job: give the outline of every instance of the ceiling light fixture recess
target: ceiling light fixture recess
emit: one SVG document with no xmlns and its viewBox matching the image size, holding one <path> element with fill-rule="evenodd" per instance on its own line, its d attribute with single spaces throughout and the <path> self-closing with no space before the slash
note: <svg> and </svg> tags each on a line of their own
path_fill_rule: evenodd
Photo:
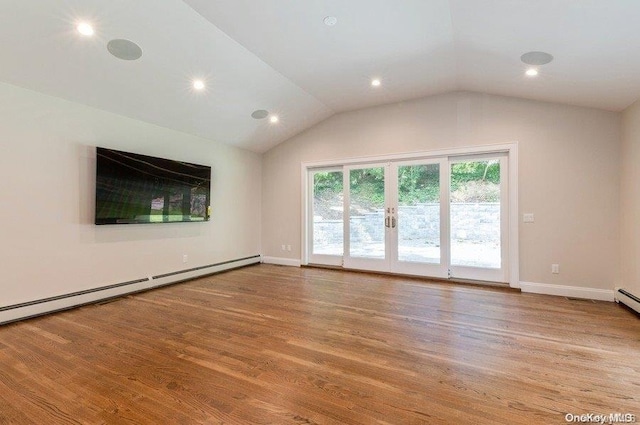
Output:
<svg viewBox="0 0 640 425">
<path fill-rule="evenodd" d="M 194 80 L 193 83 L 193 88 L 196 90 L 202 90 L 205 88 L 205 84 L 203 80 Z"/>
<path fill-rule="evenodd" d="M 252 118 L 257 119 L 262 119 L 266 118 L 269 114 L 270 113 L 266 110 L 260 109 L 259 110 L 255 110 L 251 115 Z"/>
<path fill-rule="evenodd" d="M 279 119 L 277 115 L 272 115 L 270 118 L 270 122 L 272 123 L 276 123 L 280 120 Z"/>
<path fill-rule="evenodd" d="M 117 58 L 124 60 L 135 60 L 139 59 L 142 55 L 142 49 L 135 43 L 129 40 L 123 39 L 115 39 L 108 42 L 107 48 L 110 53 Z"/>
<path fill-rule="evenodd" d="M 379 87 L 381 84 L 381 80 L 379 79 L 372 79 L 371 82 L 371 86 L 375 87 Z"/>
<path fill-rule="evenodd" d="M 327 26 L 335 26 L 337 23 L 337 18 L 334 16 L 327 16 L 323 19 L 323 23 Z"/>
<path fill-rule="evenodd" d="M 92 26 L 88 23 L 84 22 L 80 22 L 76 27 L 77 31 L 81 34 L 85 36 L 91 36 L 94 34 L 94 30 Z"/>
</svg>

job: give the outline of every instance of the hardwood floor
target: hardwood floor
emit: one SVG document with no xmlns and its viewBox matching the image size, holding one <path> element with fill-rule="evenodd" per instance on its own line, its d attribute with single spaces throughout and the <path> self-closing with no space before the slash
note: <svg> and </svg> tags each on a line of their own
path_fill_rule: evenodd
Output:
<svg viewBox="0 0 640 425">
<path fill-rule="evenodd" d="M 571 300 L 502 290 L 341 271 L 258 265 L 135 295 L 101 305 L 94 305 L 0 327 L 0 424 L 516 424 L 564 424 L 566 413 L 632 413 L 640 422 L 640 318 L 615 303 Z"/>
</svg>

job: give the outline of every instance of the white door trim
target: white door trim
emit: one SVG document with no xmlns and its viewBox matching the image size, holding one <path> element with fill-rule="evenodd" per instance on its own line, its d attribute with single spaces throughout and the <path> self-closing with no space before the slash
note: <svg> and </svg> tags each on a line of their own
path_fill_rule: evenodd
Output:
<svg viewBox="0 0 640 425">
<path fill-rule="evenodd" d="M 394 154 L 354 157 L 317 161 L 301 162 L 302 169 L 329 167 L 334 167 L 362 163 L 366 163 L 387 162 L 401 160 L 411 160 L 425 158 L 460 156 L 479 154 L 488 154 L 502 152 L 511 152 L 512 149 L 517 148 L 517 142 L 502 144 L 492 144 L 475 146 L 461 147 L 428 151 L 418 151 Z"/>
</svg>

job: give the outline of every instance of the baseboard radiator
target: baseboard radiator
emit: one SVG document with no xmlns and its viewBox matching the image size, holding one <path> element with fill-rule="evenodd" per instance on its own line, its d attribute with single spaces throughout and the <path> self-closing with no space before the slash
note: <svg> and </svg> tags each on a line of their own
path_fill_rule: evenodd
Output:
<svg viewBox="0 0 640 425">
<path fill-rule="evenodd" d="M 16 321 L 99 302 L 176 283 L 237 268 L 260 263 L 261 255 L 247 257 L 221 262 L 132 280 L 109 285 L 16 304 L 0 307 L 0 325 Z"/>
<path fill-rule="evenodd" d="M 640 297 L 622 288 L 617 288 L 614 293 L 616 302 L 624 304 L 635 311 L 636 313 L 640 314 Z"/>
</svg>

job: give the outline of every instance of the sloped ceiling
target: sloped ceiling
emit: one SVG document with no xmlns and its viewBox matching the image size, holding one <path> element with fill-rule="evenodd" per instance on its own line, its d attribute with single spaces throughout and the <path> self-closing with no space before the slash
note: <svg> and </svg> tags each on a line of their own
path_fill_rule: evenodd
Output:
<svg viewBox="0 0 640 425">
<path fill-rule="evenodd" d="M 260 153 L 337 112 L 456 90 L 468 90 L 621 111 L 640 97 L 640 1 L 632 0 L 173 0 L 0 0 L 0 80 L 5 82 Z M 131 39 L 143 49 L 142 59 L 125 62 L 108 54 L 106 43 L 115 38 Z M 520 56 L 527 51 L 551 52 L 555 61 L 540 67 L 538 78 L 525 77 Z M 250 118 L 252 111 L 262 108 L 279 117 L 278 123 Z M 81 21 L 92 22 L 96 32 L 92 37 L 81 37 L 74 27 Z M 193 78 L 204 79 L 207 89 L 197 93 L 191 86 Z M 336 16 L 337 24 L 329 27 L 322 22 L 325 16 Z M 380 78 L 381 87 L 370 87 L 371 78 Z"/>
</svg>

